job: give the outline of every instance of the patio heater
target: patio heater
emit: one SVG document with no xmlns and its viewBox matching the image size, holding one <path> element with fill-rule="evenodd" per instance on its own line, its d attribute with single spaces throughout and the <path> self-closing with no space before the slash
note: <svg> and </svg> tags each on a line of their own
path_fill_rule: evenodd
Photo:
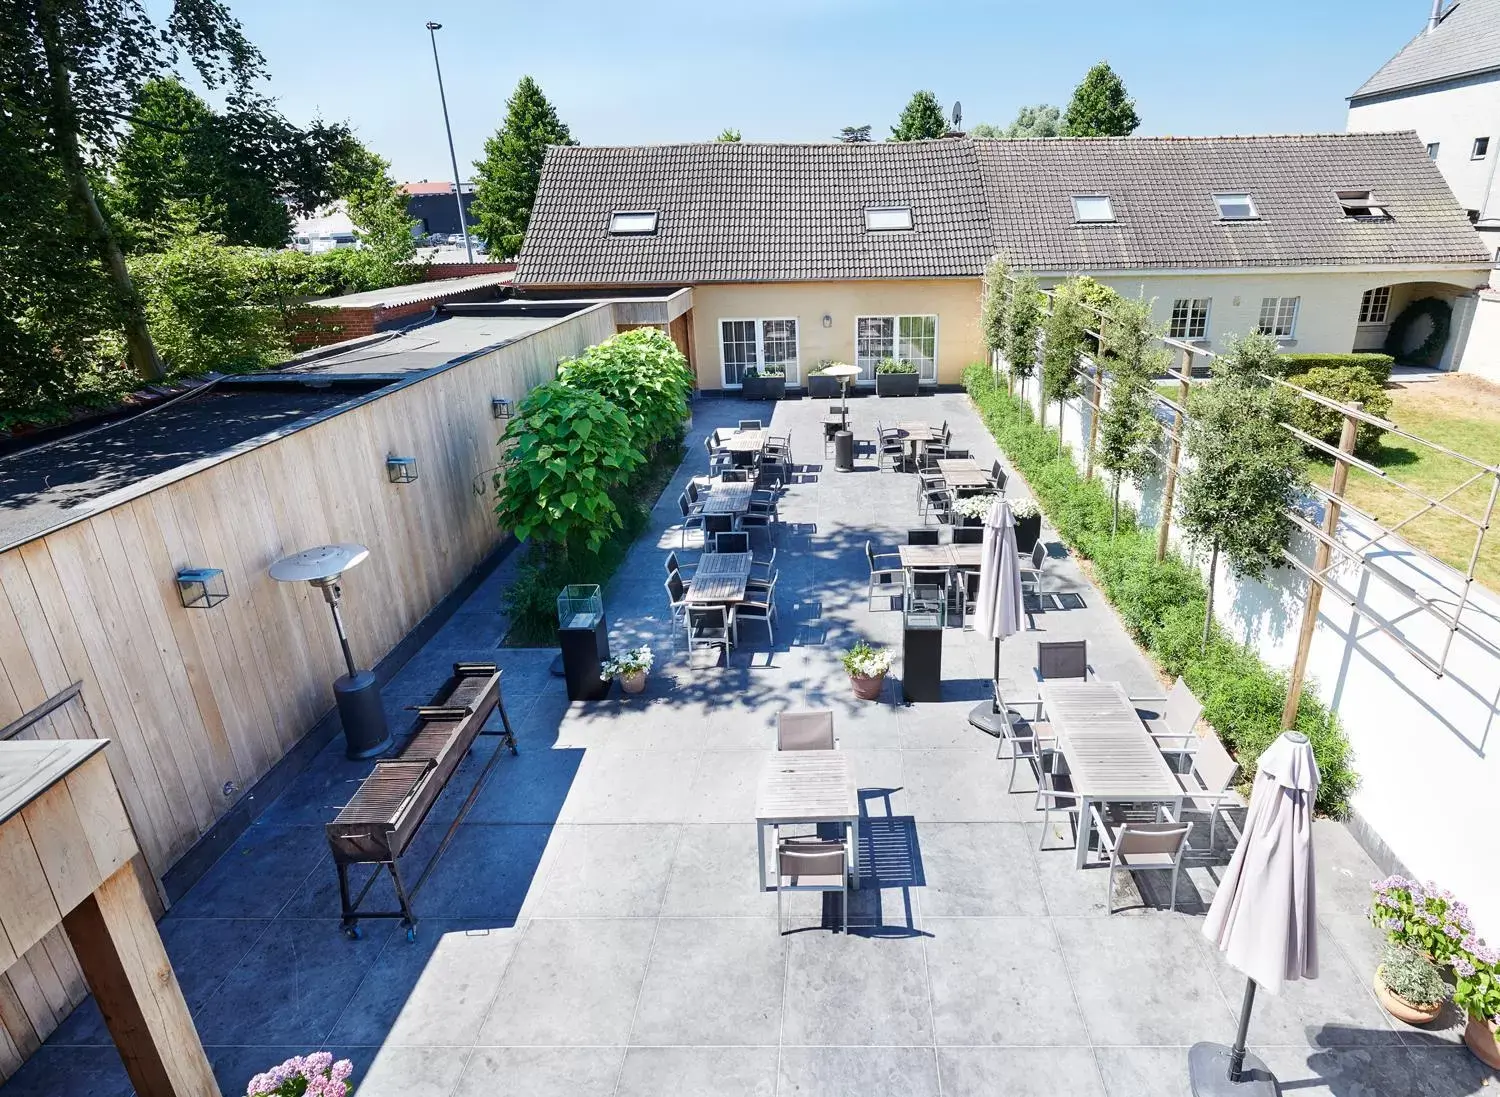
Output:
<svg viewBox="0 0 1500 1097">
<path fill-rule="evenodd" d="M 840 471 L 853 471 L 854 434 L 848 429 L 847 416 L 847 400 L 849 384 L 859 371 L 855 366 L 846 364 L 836 364 L 824 369 L 824 375 L 836 377 L 840 383 L 842 398 L 841 412 L 842 428 L 834 434 L 835 452 L 835 470 Z"/>
<path fill-rule="evenodd" d="M 339 581 L 343 572 L 363 562 L 370 553 L 364 545 L 340 543 L 311 548 L 281 559 L 271 566 L 268 573 L 273 580 L 286 583 L 305 582 L 320 590 L 331 612 L 348 673 L 336 679 L 333 686 L 337 706 L 346 741 L 346 756 L 353 760 L 372 758 L 384 752 L 391 742 L 378 683 L 373 672 L 357 669 L 340 612 L 341 590 Z"/>
</svg>

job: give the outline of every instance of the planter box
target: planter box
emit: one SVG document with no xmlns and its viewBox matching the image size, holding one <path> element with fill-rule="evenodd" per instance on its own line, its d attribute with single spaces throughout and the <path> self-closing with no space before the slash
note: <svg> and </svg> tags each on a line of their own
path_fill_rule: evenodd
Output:
<svg viewBox="0 0 1500 1097">
<path fill-rule="evenodd" d="M 918 373 L 902 374 L 887 374 L 876 374 L 876 391 L 878 396 L 918 396 L 919 378 Z"/>
<path fill-rule="evenodd" d="M 1018 553 L 1024 555 L 1030 553 L 1039 538 L 1041 530 L 1041 514 L 1028 517 L 1017 518 L 1015 534 Z"/>
<path fill-rule="evenodd" d="M 835 377 L 816 375 L 807 377 L 807 388 L 809 397 L 813 399 L 830 399 L 837 398 L 840 394 L 840 388 L 839 379 Z"/>
<path fill-rule="evenodd" d="M 778 400 L 785 397 L 786 381 L 785 376 L 759 376 L 744 378 L 742 382 L 742 396 L 747 399 Z"/>
<path fill-rule="evenodd" d="M 978 527 L 983 526 L 985 520 L 981 517 L 972 517 L 965 515 L 955 513 L 956 525 L 964 527 Z"/>
</svg>

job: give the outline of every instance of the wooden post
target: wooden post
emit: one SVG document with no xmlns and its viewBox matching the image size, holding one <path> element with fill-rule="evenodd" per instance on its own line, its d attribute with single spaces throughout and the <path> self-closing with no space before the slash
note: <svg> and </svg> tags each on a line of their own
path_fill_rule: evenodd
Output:
<svg viewBox="0 0 1500 1097">
<path fill-rule="evenodd" d="M 1166 555 L 1181 451 L 1181 440 L 1185 425 L 1184 411 L 1189 398 L 1190 384 L 1186 379 L 1191 377 L 1192 355 L 1184 349 L 1177 402 L 1178 408 L 1174 413 L 1173 434 L 1157 537 L 1156 560 L 1161 563 Z"/>
<path fill-rule="evenodd" d="M 1330 564 L 1332 549 L 1326 541 L 1320 539 L 1316 546 L 1313 569 L 1320 579 L 1310 579 L 1295 658 L 1290 673 L 1287 696 L 1282 715 L 1281 728 L 1289 729 L 1295 726 L 1311 643 L 1315 632 L 1323 587 L 1321 577 Z M 1341 501 L 1347 485 L 1349 463 L 1342 456 L 1335 459 L 1322 529 L 1325 537 L 1331 539 L 1335 537 L 1341 513 Z M 1352 415 L 1345 413 L 1339 446 L 1340 454 L 1353 454 L 1359 421 Z M 1348 406 L 1358 409 L 1361 405 L 1355 401 Z"/>
<path fill-rule="evenodd" d="M 1104 319 L 1101 314 L 1099 324 L 1099 337 L 1097 350 L 1094 360 L 1093 385 L 1093 400 L 1085 462 L 1085 480 L 1092 480 L 1093 474 L 1094 452 L 1096 448 L 1103 395 L 1102 376 L 1105 349 L 1104 332 L 1105 328 Z"/>
</svg>

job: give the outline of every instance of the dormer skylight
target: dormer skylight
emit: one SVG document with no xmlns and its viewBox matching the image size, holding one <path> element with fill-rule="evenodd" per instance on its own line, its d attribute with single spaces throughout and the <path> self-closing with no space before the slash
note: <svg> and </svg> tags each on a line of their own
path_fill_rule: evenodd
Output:
<svg viewBox="0 0 1500 1097">
<path fill-rule="evenodd" d="M 1106 223 L 1115 221 L 1111 199 L 1108 195 L 1073 195 L 1072 200 L 1076 223 Z"/>
<path fill-rule="evenodd" d="M 1214 193 L 1213 197 L 1221 219 L 1231 221 L 1259 219 L 1258 211 L 1251 196 L 1246 193 Z"/>
<path fill-rule="evenodd" d="M 866 208 L 864 212 L 866 229 L 873 232 L 909 231 L 913 229 L 913 220 L 910 206 L 880 206 Z"/>
<path fill-rule="evenodd" d="M 1372 192 L 1367 189 L 1348 189 L 1335 191 L 1344 215 L 1351 218 L 1365 220 L 1382 220 L 1391 218 L 1388 210 L 1376 200 Z"/>
<path fill-rule="evenodd" d="M 653 235 L 657 232 L 658 215 L 656 210 L 631 210 L 629 211 L 615 211 L 611 213 L 608 230 L 611 235 L 620 236 L 634 236 Z"/>
</svg>

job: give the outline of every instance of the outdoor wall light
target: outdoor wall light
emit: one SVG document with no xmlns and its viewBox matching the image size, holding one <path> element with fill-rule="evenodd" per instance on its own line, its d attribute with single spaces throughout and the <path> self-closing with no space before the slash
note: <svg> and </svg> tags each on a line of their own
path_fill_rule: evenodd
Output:
<svg viewBox="0 0 1500 1097">
<path fill-rule="evenodd" d="M 510 399 L 502 397 L 492 397 L 492 415 L 497 420 L 508 420 L 513 414 L 513 405 Z"/>
<path fill-rule="evenodd" d="M 214 568 L 185 568 L 176 572 L 176 581 L 181 603 L 184 608 L 207 609 L 224 601 L 228 596 L 227 581 L 222 570 Z"/>
<path fill-rule="evenodd" d="M 825 313 L 822 318 L 822 324 L 824 328 L 831 328 L 833 323 L 831 314 Z"/>
<path fill-rule="evenodd" d="M 392 484 L 403 484 L 413 482 L 418 479 L 417 461 L 416 457 L 389 455 L 386 460 L 386 465 L 389 479 Z"/>
</svg>

